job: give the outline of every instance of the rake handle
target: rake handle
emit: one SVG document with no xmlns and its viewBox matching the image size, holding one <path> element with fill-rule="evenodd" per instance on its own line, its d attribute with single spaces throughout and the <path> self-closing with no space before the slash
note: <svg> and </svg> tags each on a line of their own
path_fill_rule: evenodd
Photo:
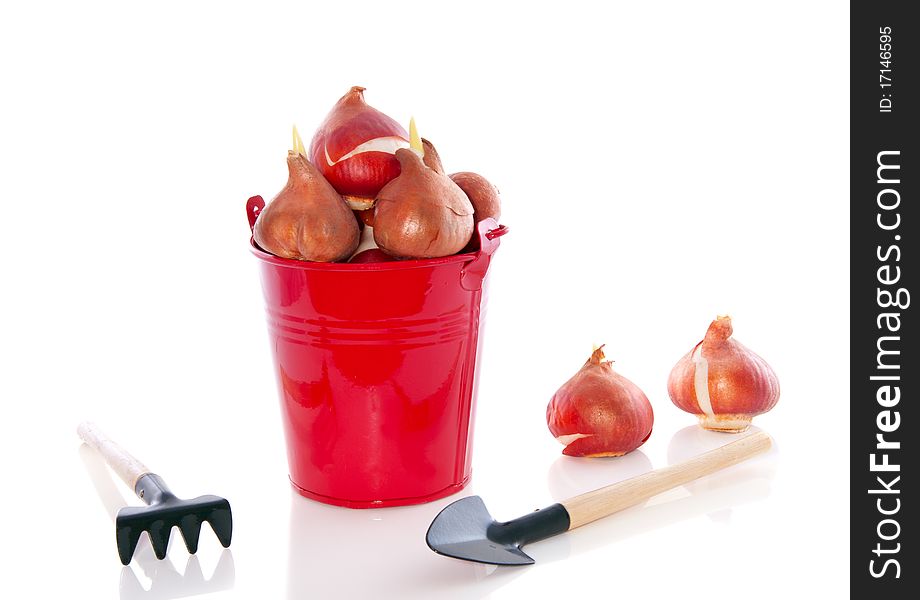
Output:
<svg viewBox="0 0 920 600">
<path fill-rule="evenodd" d="M 678 464 L 663 468 L 614 484 L 582 494 L 561 502 L 569 514 L 570 520 L 569 530 L 576 528 L 639 503 L 663 492 L 743 461 L 769 449 L 773 443 L 770 436 L 764 432 L 758 432 Z"/>
<path fill-rule="evenodd" d="M 93 422 L 82 422 L 77 429 L 77 433 L 85 443 L 99 452 L 112 469 L 131 489 L 135 490 L 138 479 L 142 476 L 151 472 L 148 468 L 115 442 L 106 436 Z"/>
</svg>

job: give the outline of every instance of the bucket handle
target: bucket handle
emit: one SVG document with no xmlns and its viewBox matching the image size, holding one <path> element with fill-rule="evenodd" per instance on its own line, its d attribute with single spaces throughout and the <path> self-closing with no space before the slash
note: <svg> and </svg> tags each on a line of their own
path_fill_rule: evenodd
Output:
<svg viewBox="0 0 920 600">
<path fill-rule="evenodd" d="M 500 244 L 499 238 L 508 233 L 509 229 L 506 225 L 501 225 L 493 218 L 482 219 L 475 227 L 480 241 L 480 249 L 473 260 L 465 266 L 461 273 L 461 285 L 465 290 L 476 291 L 480 290 L 491 260 L 492 256 Z"/>
<path fill-rule="evenodd" d="M 253 230 L 256 221 L 263 208 L 265 207 L 265 203 L 262 197 L 257 195 L 249 198 L 247 201 L 246 207 L 249 226 L 251 231 Z"/>
</svg>

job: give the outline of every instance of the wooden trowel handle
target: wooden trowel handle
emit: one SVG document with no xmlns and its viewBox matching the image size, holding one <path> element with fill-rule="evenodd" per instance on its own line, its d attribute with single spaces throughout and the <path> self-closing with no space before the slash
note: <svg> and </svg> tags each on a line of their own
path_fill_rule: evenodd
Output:
<svg viewBox="0 0 920 600">
<path fill-rule="evenodd" d="M 663 492 L 735 464 L 768 450 L 772 443 L 770 436 L 764 432 L 757 432 L 681 463 L 660 469 L 568 499 L 561 503 L 569 514 L 570 522 L 569 530 L 576 528 L 641 502 Z"/>
<path fill-rule="evenodd" d="M 77 433 L 85 443 L 99 452 L 108 464 L 134 492 L 137 480 L 144 474 L 150 473 L 149 469 L 120 446 L 105 435 L 94 423 L 84 422 L 77 427 Z"/>
</svg>

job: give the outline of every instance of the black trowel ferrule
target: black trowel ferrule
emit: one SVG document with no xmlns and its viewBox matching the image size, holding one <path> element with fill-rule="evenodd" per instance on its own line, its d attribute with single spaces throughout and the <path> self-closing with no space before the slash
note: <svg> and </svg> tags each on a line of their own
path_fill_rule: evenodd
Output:
<svg viewBox="0 0 920 600">
<path fill-rule="evenodd" d="M 488 526 L 486 533 L 487 539 L 506 545 L 521 546 L 547 538 L 567 531 L 570 525 L 570 515 L 562 505 L 557 503 L 513 520 L 501 523 L 494 522 Z"/>
</svg>

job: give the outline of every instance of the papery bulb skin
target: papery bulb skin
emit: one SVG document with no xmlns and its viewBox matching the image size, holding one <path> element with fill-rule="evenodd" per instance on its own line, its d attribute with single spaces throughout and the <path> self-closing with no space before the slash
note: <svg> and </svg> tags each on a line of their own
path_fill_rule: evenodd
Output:
<svg viewBox="0 0 920 600">
<path fill-rule="evenodd" d="M 473 232 L 473 208 L 463 191 L 446 176 L 438 173 L 427 166 L 416 152 L 410 149 L 400 149 L 395 153 L 401 167 L 401 174 L 385 186 L 377 196 L 374 212 L 374 234 L 377 245 L 389 255 L 399 258 L 429 258 L 447 256 L 459 252 L 469 241 Z"/>
<path fill-rule="evenodd" d="M 401 172 L 395 154 L 396 149 L 409 147 L 408 134 L 398 122 L 367 104 L 363 96 L 365 88 L 354 85 L 336 104 L 318 128 L 311 142 L 308 154 L 311 161 L 355 210 L 363 210 L 371 207 L 378 192 Z"/>
<path fill-rule="evenodd" d="M 368 226 L 373 227 L 374 223 L 373 221 L 374 213 L 374 208 L 367 209 L 358 211 L 354 211 L 363 228 L 363 227 Z"/>
<path fill-rule="evenodd" d="M 357 247 L 359 240 L 359 227 L 355 217 L 342 198 L 314 167 L 301 154 L 290 151 L 287 157 L 289 177 L 285 186 L 260 213 L 253 229 L 254 241 L 263 249 L 279 257 L 318 262 L 331 262 L 347 260 Z"/>
<path fill-rule="evenodd" d="M 643 444 L 651 434 L 654 422 L 653 410 L 646 396 L 637 385 L 613 370 L 612 362 L 604 360 L 602 346 L 595 350 L 583 367 L 556 392 L 547 406 L 546 417 L 549 430 L 564 447 L 563 454 L 580 457 L 609 457 L 620 456 L 634 450 Z"/>
<path fill-rule="evenodd" d="M 421 138 L 424 153 L 423 162 L 431 169 L 440 174 L 446 174 L 438 152 L 432 143 L 428 140 L 424 138 Z"/>
<path fill-rule="evenodd" d="M 464 192 L 469 199 L 474 209 L 474 220 L 476 224 L 486 218 L 494 218 L 497 222 L 501 216 L 501 204 L 499 192 L 485 177 L 473 172 L 458 172 L 449 176 Z"/>
<path fill-rule="evenodd" d="M 737 433 L 747 430 L 753 417 L 771 410 L 777 404 L 780 394 L 779 381 L 774 371 L 765 360 L 732 337 L 733 331 L 731 317 L 721 316 L 711 323 L 703 340 L 677 362 L 668 377 L 668 393 L 673 403 L 686 412 L 697 415 L 701 426 L 708 430 Z"/>
</svg>

